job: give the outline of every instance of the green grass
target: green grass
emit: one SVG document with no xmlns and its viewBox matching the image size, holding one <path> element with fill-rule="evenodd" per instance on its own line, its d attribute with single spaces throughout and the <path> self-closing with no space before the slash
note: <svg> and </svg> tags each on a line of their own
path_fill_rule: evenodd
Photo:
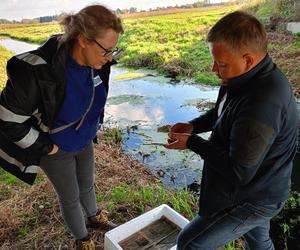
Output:
<svg viewBox="0 0 300 250">
<path fill-rule="evenodd" d="M 1 46 L 0 47 L 0 90 L 3 89 L 3 88 L 5 84 L 7 79 L 6 74 L 6 64 L 8 60 L 9 59 L 11 58 L 13 54 L 5 48 Z"/>
<path fill-rule="evenodd" d="M 300 50 L 300 40 L 296 40 L 296 42 L 295 40 L 289 48 L 289 52 L 292 53 L 296 53 L 298 52 L 299 54 Z"/>
<path fill-rule="evenodd" d="M 117 76 L 113 79 L 119 81 L 131 80 L 140 78 L 145 76 L 145 74 L 144 73 L 130 72 L 129 73 L 125 73 Z"/>
<path fill-rule="evenodd" d="M 33 43 L 42 43 L 47 40 L 49 36 L 54 34 L 61 33 L 61 29 L 57 23 L 49 23 L 43 24 L 37 23 L 39 24 L 19 24 L 9 25 L 11 24 L 4 25 L 0 25 L 0 35 L 8 36 L 14 39 L 20 40 Z"/>
<path fill-rule="evenodd" d="M 124 49 L 123 57 L 119 61 L 125 65 L 137 67 L 146 67 L 156 69 L 163 73 L 169 73 L 182 77 L 194 77 L 201 72 L 211 76 L 204 78 L 197 77 L 197 83 L 203 79 L 205 83 L 216 84 L 217 80 L 210 71 L 211 60 L 208 47 L 204 42 L 207 30 L 219 19 L 228 12 L 232 11 L 234 7 L 225 7 L 203 10 L 192 11 L 187 13 L 181 13 L 147 17 L 125 19 L 125 33 L 120 40 L 120 47 Z"/>
<path fill-rule="evenodd" d="M 211 61 L 207 45 L 203 42 L 208 29 L 219 19 L 223 16 L 236 8 L 235 6 L 224 6 L 226 7 L 195 10 L 171 14 L 131 18 L 124 19 L 125 33 L 120 37 L 119 47 L 125 50 L 119 62 L 125 66 L 138 67 L 145 67 L 155 69 L 164 74 L 170 74 L 179 79 L 187 77 L 196 77 L 195 82 L 210 84 L 217 84 L 218 80 L 210 70 Z M 57 23 L 49 23 L 47 24 L 28 24 L 6 25 L 0 25 L 0 34 L 8 36 L 15 39 L 23 40 L 28 42 L 41 43 L 45 41 L 51 35 L 62 31 Z"/>
<path fill-rule="evenodd" d="M 122 142 L 123 140 L 122 132 L 121 128 L 106 128 L 104 132 L 104 139 L 107 144 L 117 144 Z"/>
<path fill-rule="evenodd" d="M 23 185 L 24 183 L 17 178 L 11 174 L 5 171 L 1 168 L 0 169 L 0 183 L 8 186 L 17 185 Z"/>
<path fill-rule="evenodd" d="M 114 187 L 108 200 L 110 201 L 109 206 L 111 210 L 115 210 L 119 205 L 131 207 L 135 209 L 140 213 L 145 212 L 145 207 L 154 207 L 158 206 L 162 204 L 168 204 L 172 207 L 178 212 L 183 214 L 191 218 L 195 215 L 195 208 L 197 205 L 197 199 L 191 194 L 186 191 L 178 190 L 172 195 L 161 186 L 154 187 L 148 186 L 137 188 L 133 185 L 123 184 L 117 185 L 119 186 Z"/>
</svg>

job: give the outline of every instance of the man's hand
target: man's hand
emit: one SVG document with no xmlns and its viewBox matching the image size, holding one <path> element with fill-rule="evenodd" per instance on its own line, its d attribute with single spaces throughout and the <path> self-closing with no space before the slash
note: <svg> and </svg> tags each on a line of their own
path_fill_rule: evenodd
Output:
<svg viewBox="0 0 300 250">
<path fill-rule="evenodd" d="M 184 133 L 191 134 L 193 130 L 193 125 L 190 123 L 177 123 L 171 127 L 170 130 L 171 133 Z"/>
<path fill-rule="evenodd" d="M 58 152 L 58 148 L 59 149 L 57 145 L 53 144 L 53 148 L 52 148 L 51 152 L 48 153 L 48 155 L 52 155 Z"/>
<path fill-rule="evenodd" d="M 169 132 L 168 136 L 169 134 L 168 144 L 165 145 L 166 148 L 171 149 L 177 149 L 182 150 L 187 149 L 187 141 L 191 134 L 187 133 L 175 133 Z"/>
</svg>

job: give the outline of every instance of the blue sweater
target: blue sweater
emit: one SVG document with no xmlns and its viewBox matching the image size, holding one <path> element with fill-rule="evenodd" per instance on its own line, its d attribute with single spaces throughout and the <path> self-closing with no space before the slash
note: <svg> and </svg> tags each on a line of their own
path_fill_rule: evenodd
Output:
<svg viewBox="0 0 300 250">
<path fill-rule="evenodd" d="M 98 129 L 100 113 L 103 111 L 107 96 L 106 91 L 101 79 L 97 73 L 90 68 L 79 65 L 71 58 L 69 58 L 67 64 L 67 82 L 64 100 L 60 111 L 51 128 L 54 129 L 70 123 L 78 121 L 76 124 L 57 133 L 50 135 L 51 140 L 62 150 L 68 152 L 74 152 L 83 149 L 95 136 Z M 90 109 L 79 128 L 77 127 L 87 110 L 92 100 L 93 94 L 94 90 L 94 98 Z"/>
</svg>

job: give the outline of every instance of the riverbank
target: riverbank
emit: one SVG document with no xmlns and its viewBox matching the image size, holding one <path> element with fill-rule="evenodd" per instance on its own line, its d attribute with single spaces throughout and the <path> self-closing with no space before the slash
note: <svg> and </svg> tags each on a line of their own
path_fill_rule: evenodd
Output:
<svg viewBox="0 0 300 250">
<path fill-rule="evenodd" d="M 107 134 L 99 134 L 101 144 L 95 146 L 95 186 L 97 201 L 100 206 L 107 209 L 110 213 L 110 219 L 117 224 L 122 224 L 153 208 L 166 203 L 187 218 L 191 219 L 196 213 L 198 209 L 197 197 L 184 190 L 169 190 L 161 185 L 160 179 L 151 173 L 148 167 L 124 153 L 120 144 L 114 143 L 115 137 L 107 137 Z M 58 201 L 51 185 L 42 172 L 39 173 L 36 183 L 32 186 L 28 186 L 0 169 L 0 250 L 31 249 L 39 250 L 52 249 L 73 249 L 74 245 L 73 239 L 64 224 L 58 206 Z M 280 249 L 291 250 L 298 246 L 297 235 L 299 231 L 299 219 L 300 193 L 294 192 L 290 197 L 283 211 L 272 220 L 271 235 L 276 247 Z M 99 247 L 99 249 L 103 249 L 105 229 L 92 232 L 93 238 Z M 225 248 L 229 250 L 244 250 L 241 240 L 230 244 Z"/>
<path fill-rule="evenodd" d="M 146 166 L 129 156 L 124 154 L 119 144 L 110 144 L 102 143 L 95 146 L 95 157 L 96 165 L 95 184 L 97 200 L 101 207 L 105 207 L 109 210 L 111 220 L 118 224 L 123 223 L 163 203 L 168 204 L 187 218 L 191 219 L 197 210 L 197 199 L 191 194 L 185 191 L 171 191 L 163 188 L 158 178 L 153 175 Z M 71 236 L 65 226 L 60 215 L 57 198 L 49 182 L 42 173 L 39 173 L 38 182 L 32 186 L 25 185 L 1 171 L 0 176 L 0 250 L 31 249 L 72 249 L 73 243 Z M 102 250 L 103 248 L 104 230 L 93 232 L 93 238 Z"/>
<path fill-rule="evenodd" d="M 287 77 L 291 83 L 294 94 L 296 98 L 300 101 L 300 36 L 295 36 L 290 33 L 286 31 L 278 30 L 276 31 L 268 30 L 267 35 L 268 33 L 269 47 L 269 53 L 277 65 Z"/>
<path fill-rule="evenodd" d="M 156 53 L 151 52 L 159 42 L 154 40 L 149 42 L 153 43 L 155 46 L 144 44 L 144 42 L 137 42 L 133 45 L 129 45 L 137 38 L 133 33 L 140 32 L 135 29 L 143 29 L 143 27 L 131 27 L 132 32 L 128 31 L 129 35 L 124 34 L 124 38 L 120 43 L 121 47 L 127 48 L 120 60 L 120 65 L 127 67 L 131 67 L 138 68 L 143 67 L 157 70 L 160 73 L 176 80 L 183 79 L 190 79 L 189 82 L 199 83 L 216 86 L 220 83 L 216 76 L 210 72 L 211 59 L 209 53 L 207 45 L 202 41 L 204 34 L 199 35 L 199 41 L 193 40 L 192 44 L 186 42 L 179 46 L 172 42 L 166 46 L 174 47 L 181 51 L 180 56 L 167 49 L 164 51 L 160 48 L 156 47 Z M 288 78 L 291 83 L 293 90 L 295 96 L 300 100 L 300 37 L 293 35 L 287 31 L 279 30 L 275 31 L 267 28 L 267 32 L 269 43 L 269 53 L 273 60 Z M 34 42 L 37 37 L 31 36 L 26 35 L 31 33 L 30 29 L 26 31 L 26 26 L 22 27 L 10 27 L 10 31 L 5 31 L 9 33 L 3 33 L 3 25 L 0 25 L 0 34 L 5 34 L 9 37 L 20 40 Z M 4 84 L 6 76 L 5 71 L 6 60 L 11 56 L 11 53 L 4 48 L 0 47 L 1 52 L 0 61 L 0 88 Z M 40 31 L 46 29 L 42 33 L 49 35 L 53 32 L 54 27 L 59 28 L 51 23 L 51 29 L 47 30 L 48 25 L 37 26 Z M 141 35 L 141 40 L 146 39 L 145 34 L 154 33 L 151 29 Z M 19 34 L 20 30 L 25 30 L 24 34 Z M 47 35 L 42 35 L 44 41 Z M 161 58 L 164 55 L 168 60 Z M 201 32 L 207 31 L 206 28 Z M 166 40 L 173 38 L 164 38 Z M 158 27 L 161 23 L 156 24 Z M 187 32 L 184 36 L 189 35 Z M 149 19 L 149 23 L 153 22 Z M 184 48 L 179 47 L 184 45 Z"/>
</svg>

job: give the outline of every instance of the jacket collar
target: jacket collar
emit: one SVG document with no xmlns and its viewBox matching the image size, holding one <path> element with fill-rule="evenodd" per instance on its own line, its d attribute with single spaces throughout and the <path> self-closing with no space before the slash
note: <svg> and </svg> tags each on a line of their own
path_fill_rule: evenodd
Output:
<svg viewBox="0 0 300 250">
<path fill-rule="evenodd" d="M 239 93 L 250 89 L 251 88 L 255 87 L 253 82 L 252 84 L 248 83 L 255 78 L 257 78 L 266 74 L 267 74 L 274 69 L 275 65 L 272 61 L 271 57 L 267 54 L 263 60 L 248 72 L 242 75 L 232 79 L 228 81 L 228 87 L 227 85 L 228 94 L 230 95 L 234 95 Z"/>
</svg>

